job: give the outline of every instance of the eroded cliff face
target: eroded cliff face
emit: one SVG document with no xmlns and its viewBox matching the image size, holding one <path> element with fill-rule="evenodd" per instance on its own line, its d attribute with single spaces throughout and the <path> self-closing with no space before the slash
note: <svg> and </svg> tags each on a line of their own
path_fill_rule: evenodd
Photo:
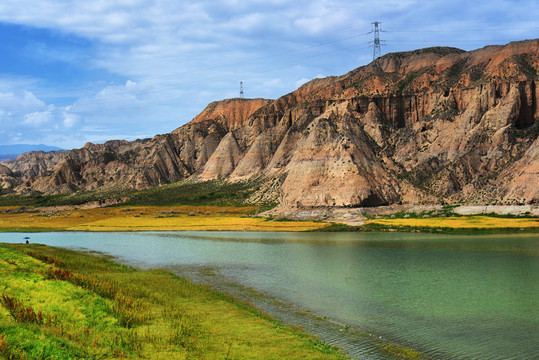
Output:
<svg viewBox="0 0 539 360">
<path fill-rule="evenodd" d="M 38 191 L 47 193 L 92 189 L 109 186 L 122 186 L 140 189 L 188 178 L 201 181 L 216 179 L 239 181 L 257 179 L 259 190 L 252 199 L 278 199 L 282 207 L 371 206 L 399 203 L 537 203 L 539 198 L 539 144 L 537 139 L 539 124 L 537 73 L 539 66 L 539 40 L 529 40 L 467 52 L 452 48 L 434 48 L 386 55 L 369 64 L 342 76 L 313 80 L 293 92 L 273 101 L 258 99 L 232 99 L 211 104 L 191 122 L 168 134 L 133 142 L 114 141 L 99 145 L 87 144 L 84 148 L 57 154 L 44 162 L 42 154 L 24 155 L 32 160 L 19 159 L 6 164 L 22 182 L 15 191 Z"/>
</svg>

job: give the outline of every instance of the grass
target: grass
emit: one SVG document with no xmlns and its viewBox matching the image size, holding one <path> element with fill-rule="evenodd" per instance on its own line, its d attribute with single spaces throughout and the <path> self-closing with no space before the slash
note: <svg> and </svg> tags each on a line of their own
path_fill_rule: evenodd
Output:
<svg viewBox="0 0 539 360">
<path fill-rule="evenodd" d="M 307 222 L 285 221 L 271 221 L 261 218 L 254 218 L 215 216 L 196 216 L 194 217 L 184 216 L 177 218 L 141 219 L 130 217 L 123 217 L 111 218 L 69 228 L 66 230 L 81 231 L 136 231 L 167 230 L 180 231 L 187 230 L 210 231 L 303 231 L 317 229 L 327 225 L 323 223 L 305 221 Z"/>
<path fill-rule="evenodd" d="M 326 227 L 327 223 L 304 221 L 273 221 L 263 218 L 247 217 L 259 208 L 255 207 L 244 207 L 186 206 L 170 207 L 142 206 L 140 207 L 119 207 L 88 209 L 73 209 L 67 210 L 20 212 L 15 208 L 0 208 L 0 231 L 9 232 L 66 231 L 147 231 L 214 230 L 249 231 L 299 231 L 314 230 Z"/>
<path fill-rule="evenodd" d="M 125 205 L 132 206 L 138 206 L 153 205 L 160 206 L 185 205 L 206 206 L 210 205 L 215 206 L 245 206 L 247 200 L 254 191 L 256 184 L 252 182 L 240 182 L 232 183 L 216 180 L 203 182 L 180 182 L 152 188 L 130 194 L 130 198 L 125 203 Z"/>
<path fill-rule="evenodd" d="M 491 216 L 450 216 L 452 217 L 408 218 L 397 218 L 393 219 L 387 218 L 370 220 L 362 227 L 366 230 L 387 230 L 391 229 L 405 231 L 440 232 L 482 233 L 505 232 L 539 232 L 539 219 L 535 218 L 522 218 Z"/>
<path fill-rule="evenodd" d="M 59 359 L 82 358 L 103 359 L 107 358 L 130 359 L 144 358 L 163 359 L 344 359 L 336 350 L 297 330 L 288 328 L 246 305 L 184 280 L 162 270 L 136 270 L 113 262 L 103 257 L 35 244 L 30 245 L 4 244 L 0 247 L 0 357 L 8 359 Z"/>
<path fill-rule="evenodd" d="M 92 202 L 104 202 L 109 201 L 118 202 L 129 195 L 133 190 L 115 189 L 110 189 L 103 191 L 90 191 L 78 192 L 70 194 L 43 195 L 39 194 L 35 195 L 24 195 L 18 194 L 0 195 L 0 206 L 52 206 L 75 205 L 80 205 Z"/>
<path fill-rule="evenodd" d="M 89 191 L 81 191 L 70 194 L 44 195 L 0 195 L 0 206 L 45 206 L 80 205 L 92 202 L 107 203 L 105 202 L 120 203 L 129 206 L 177 206 L 181 205 L 202 206 L 243 206 L 248 205 L 248 199 L 257 189 L 259 185 L 256 180 L 252 181 L 231 183 L 219 180 L 199 182 L 182 181 L 137 191 L 131 189 L 118 187 Z"/>
<path fill-rule="evenodd" d="M 406 359 L 415 360 L 424 359 L 425 357 L 424 355 L 412 349 L 401 346 L 393 343 L 382 345 L 377 346 L 381 352 L 394 358 L 399 359 Z"/>
<path fill-rule="evenodd" d="M 464 216 L 452 214 L 451 207 L 444 208 L 441 214 L 428 213 L 418 214 L 402 212 L 376 219 L 372 217 L 362 226 L 350 226 L 343 224 L 332 224 L 316 221 L 296 221 L 284 219 L 270 219 L 252 216 L 262 209 L 257 206 L 162 206 L 108 207 L 88 209 L 80 209 L 74 208 L 64 209 L 60 207 L 49 209 L 6 207 L 0 207 L 0 232 L 39 232 L 62 231 L 240 231 L 324 231 L 328 232 L 347 231 L 407 231 L 469 234 L 486 233 L 504 233 L 539 232 L 539 219 L 529 216 L 504 216 L 493 214 L 478 216 Z"/>
</svg>

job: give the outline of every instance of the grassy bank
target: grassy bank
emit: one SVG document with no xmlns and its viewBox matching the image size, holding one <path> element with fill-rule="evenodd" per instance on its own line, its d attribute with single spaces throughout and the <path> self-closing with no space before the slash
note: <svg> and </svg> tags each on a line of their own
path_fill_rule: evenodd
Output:
<svg viewBox="0 0 539 360">
<path fill-rule="evenodd" d="M 192 206 L 161 207 L 153 206 L 141 206 L 139 207 L 117 207 L 86 209 L 61 209 L 37 210 L 27 209 L 20 211 L 16 208 L 5 207 L 0 209 L 0 231 L 5 232 L 69 231 L 170 231 L 193 230 L 268 231 L 303 231 L 320 229 L 328 224 L 319 222 L 273 221 L 267 219 L 249 217 L 258 207 L 240 207 Z"/>
<path fill-rule="evenodd" d="M 422 232 L 471 234 L 486 233 L 508 233 L 539 232 L 539 219 L 528 217 L 521 218 L 496 216 L 458 216 L 442 217 L 420 218 L 394 218 L 374 219 L 367 221 L 362 228 L 368 231 L 415 231 Z"/>
<path fill-rule="evenodd" d="M 494 215 L 484 216 L 467 216 L 399 217 L 370 218 L 363 226 L 349 226 L 341 224 L 333 224 L 317 221 L 298 221 L 260 218 L 251 216 L 261 209 L 255 206 L 185 206 L 161 206 L 109 207 L 82 209 L 70 207 L 34 208 L 0 207 L 0 232 L 36 232 L 59 231 L 182 231 L 186 230 L 197 231 L 373 231 L 396 231 L 469 234 L 492 233 L 510 233 L 539 232 L 539 219 L 531 217 L 515 217 Z"/>
<path fill-rule="evenodd" d="M 297 330 L 289 329 L 261 314 L 251 307 L 160 270 L 145 271 L 135 270 L 115 263 L 102 257 L 38 245 L 5 245 L 0 245 L 0 356 L 9 359 L 123 358 L 186 359 L 343 359 L 342 354 Z"/>
</svg>

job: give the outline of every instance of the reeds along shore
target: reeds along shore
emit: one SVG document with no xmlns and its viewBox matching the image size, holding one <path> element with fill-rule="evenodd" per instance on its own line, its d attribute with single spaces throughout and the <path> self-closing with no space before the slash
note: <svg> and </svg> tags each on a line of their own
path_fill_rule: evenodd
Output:
<svg viewBox="0 0 539 360">
<path fill-rule="evenodd" d="M 160 270 L 140 271 L 112 262 L 104 257 L 33 244 L 2 244 L 0 248 L 0 357 L 8 359 L 30 359 L 107 358 L 130 359 L 138 358 L 169 359 L 339 359 L 345 358 L 335 350 L 297 330 L 290 329 L 257 312 L 254 308 Z"/>
</svg>

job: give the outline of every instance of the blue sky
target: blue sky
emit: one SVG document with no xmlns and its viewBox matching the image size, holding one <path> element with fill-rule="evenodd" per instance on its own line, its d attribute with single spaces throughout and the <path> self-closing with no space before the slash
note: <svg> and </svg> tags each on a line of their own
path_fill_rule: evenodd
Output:
<svg viewBox="0 0 539 360">
<path fill-rule="evenodd" d="M 239 96 L 239 82 L 243 81 L 245 97 L 276 98 L 294 90 L 311 78 L 343 74 L 372 60 L 371 27 L 372 21 L 381 21 L 386 44 L 381 53 L 401 51 L 433 46 L 452 46 L 470 50 L 489 45 L 539 37 L 539 7 L 536 0 L 444 1 L 388 0 L 370 1 L 334 0 L 210 0 L 198 1 L 168 0 L 3 0 L 0 4 L 0 144 L 41 143 L 68 148 L 82 147 L 86 141 L 101 142 L 111 139 L 133 140 L 171 131 L 189 121 L 211 101 Z"/>
</svg>

